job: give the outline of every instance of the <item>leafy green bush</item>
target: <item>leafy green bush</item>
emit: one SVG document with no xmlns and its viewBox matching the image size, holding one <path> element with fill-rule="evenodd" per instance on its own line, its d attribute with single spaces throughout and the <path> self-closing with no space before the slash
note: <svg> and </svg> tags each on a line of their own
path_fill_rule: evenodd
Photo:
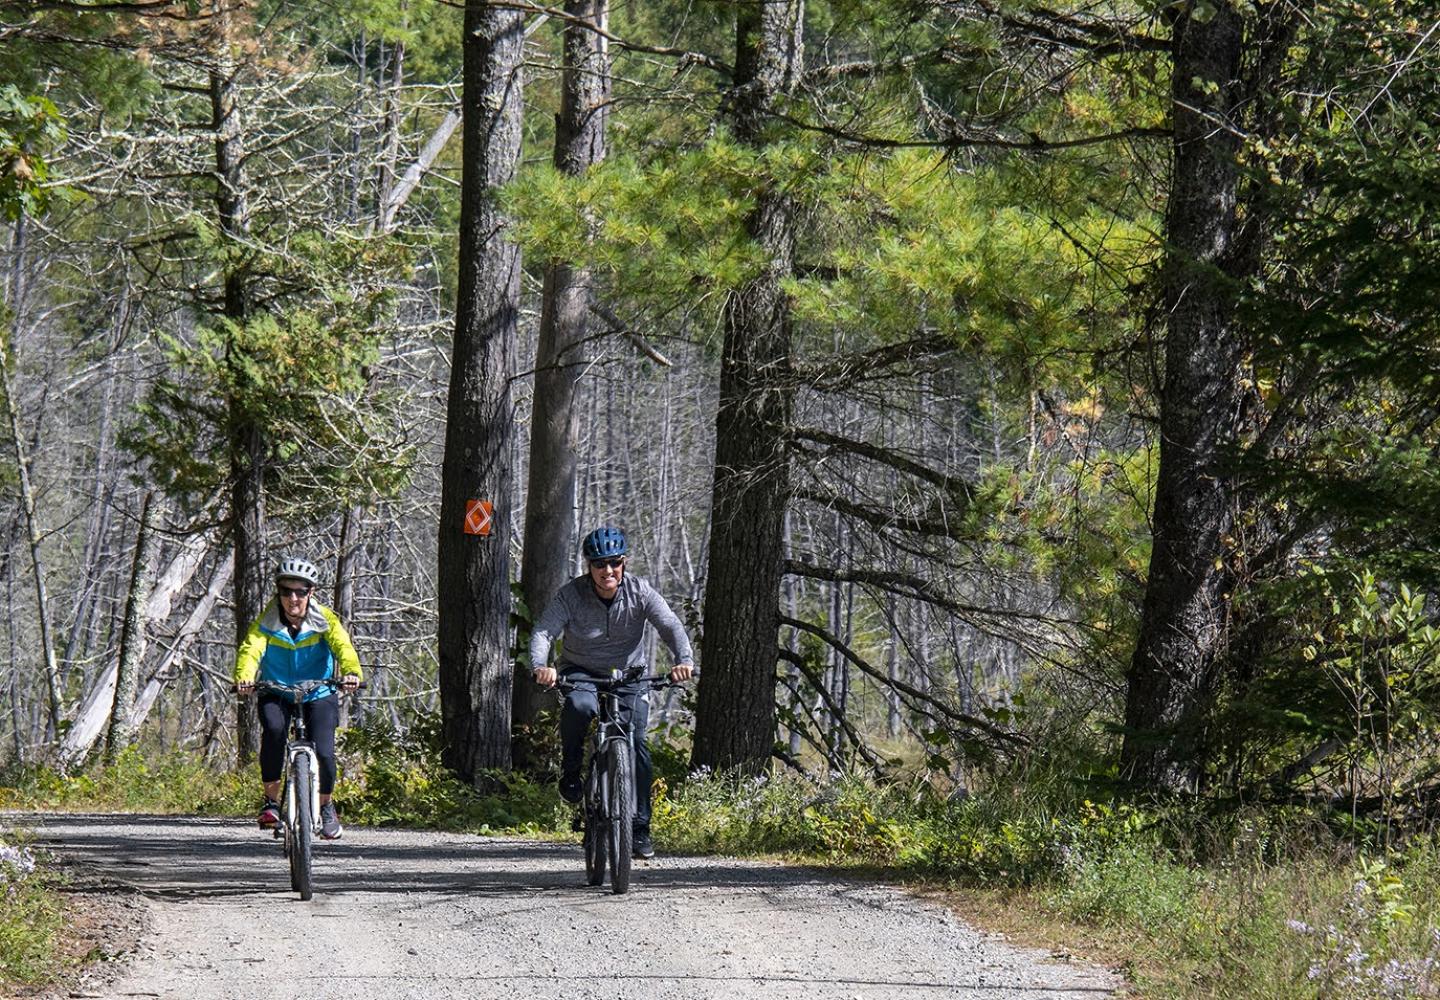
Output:
<svg viewBox="0 0 1440 1000">
<path fill-rule="evenodd" d="M 482 833 L 501 832 L 549 834 L 568 829 L 570 812 L 552 789 L 516 772 L 492 772 L 483 777 L 483 791 L 462 783 L 441 763 L 438 719 L 432 717 L 401 735 L 388 720 L 378 713 L 341 734 L 340 753 L 343 769 L 336 793 L 348 821 L 371 825 L 397 825 Z"/>
</svg>

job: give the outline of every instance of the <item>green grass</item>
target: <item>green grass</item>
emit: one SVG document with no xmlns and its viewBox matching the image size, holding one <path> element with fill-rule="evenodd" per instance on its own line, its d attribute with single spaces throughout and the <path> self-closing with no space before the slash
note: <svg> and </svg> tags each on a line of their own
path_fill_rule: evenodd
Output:
<svg viewBox="0 0 1440 1000">
<path fill-rule="evenodd" d="M 1319 835 L 1313 816 L 1279 814 L 1207 816 L 1091 802 L 1049 789 L 1006 788 L 1002 794 L 947 802 L 921 788 L 878 787 L 850 778 L 821 789 L 786 775 L 764 781 L 709 776 L 656 790 L 656 838 L 667 850 L 779 855 L 810 863 L 850 868 L 972 901 L 990 894 L 982 909 L 1007 908 L 1008 930 L 1084 953 L 1087 943 L 1106 942 L 1095 954 L 1125 966 L 1144 997 L 1183 1000 L 1222 997 L 1250 1000 L 1380 1000 L 1440 995 L 1440 845 L 1423 837 L 1385 862 L 1369 860 L 1342 841 Z"/>
<path fill-rule="evenodd" d="M 62 899 L 55 890 L 55 875 L 33 860 L 31 853 L 12 836 L 0 836 L 0 987 L 35 986 L 49 982 L 66 967 L 67 963 L 60 945 L 65 919 Z"/>
<path fill-rule="evenodd" d="M 45 767 L 29 767 L 0 779 L 0 808 L 228 815 L 241 815 L 257 806 L 258 798 L 258 776 L 245 776 L 212 768 L 199 756 L 181 753 L 149 754 L 136 747 L 123 751 L 112 765 L 96 763 L 83 770 L 65 775 Z"/>
</svg>

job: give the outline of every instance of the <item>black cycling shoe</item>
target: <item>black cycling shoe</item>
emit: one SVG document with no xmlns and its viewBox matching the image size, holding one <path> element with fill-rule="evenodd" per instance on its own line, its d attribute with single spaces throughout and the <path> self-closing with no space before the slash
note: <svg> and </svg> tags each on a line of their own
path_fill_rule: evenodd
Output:
<svg viewBox="0 0 1440 1000">
<path fill-rule="evenodd" d="M 650 834 L 637 832 L 632 837 L 632 856 L 637 859 L 647 860 L 653 858 L 655 853 Z"/>
<path fill-rule="evenodd" d="M 558 785 L 560 797 L 570 803 L 579 803 L 582 797 L 583 786 L 580 776 L 576 775 L 562 775 Z"/>
</svg>

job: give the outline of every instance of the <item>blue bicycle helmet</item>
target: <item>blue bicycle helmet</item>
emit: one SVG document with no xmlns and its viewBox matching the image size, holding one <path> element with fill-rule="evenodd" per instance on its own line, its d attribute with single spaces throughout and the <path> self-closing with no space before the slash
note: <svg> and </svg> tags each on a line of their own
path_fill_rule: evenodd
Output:
<svg viewBox="0 0 1440 1000">
<path fill-rule="evenodd" d="M 582 552 L 586 559 L 592 561 L 621 556 L 627 554 L 627 544 L 625 535 L 621 530 L 608 526 L 602 526 L 589 533 L 583 541 Z"/>
</svg>

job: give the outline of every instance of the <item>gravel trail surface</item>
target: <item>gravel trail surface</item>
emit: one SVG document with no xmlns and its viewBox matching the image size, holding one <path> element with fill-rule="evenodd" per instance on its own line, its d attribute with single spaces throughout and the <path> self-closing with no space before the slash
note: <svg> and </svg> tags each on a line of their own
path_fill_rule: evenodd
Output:
<svg viewBox="0 0 1440 1000">
<path fill-rule="evenodd" d="M 959 1000 L 1097 1000 L 1114 995 L 1122 983 L 1111 972 L 1083 965 L 1058 963 L 970 928 L 945 909 L 888 887 L 863 884 L 807 869 L 733 859 L 665 857 L 635 864 L 629 895 L 586 886 L 577 845 L 424 832 L 347 828 L 343 840 L 316 846 L 314 899 L 306 904 L 291 889 L 279 844 L 242 821 L 172 817 L 44 814 L 4 818 L 32 831 L 95 888 L 130 886 L 147 902 L 148 928 L 136 953 L 111 982 L 86 986 L 71 996 L 234 1000 L 238 998 L 544 1000 L 704 1000 L 905 998 Z"/>
</svg>

